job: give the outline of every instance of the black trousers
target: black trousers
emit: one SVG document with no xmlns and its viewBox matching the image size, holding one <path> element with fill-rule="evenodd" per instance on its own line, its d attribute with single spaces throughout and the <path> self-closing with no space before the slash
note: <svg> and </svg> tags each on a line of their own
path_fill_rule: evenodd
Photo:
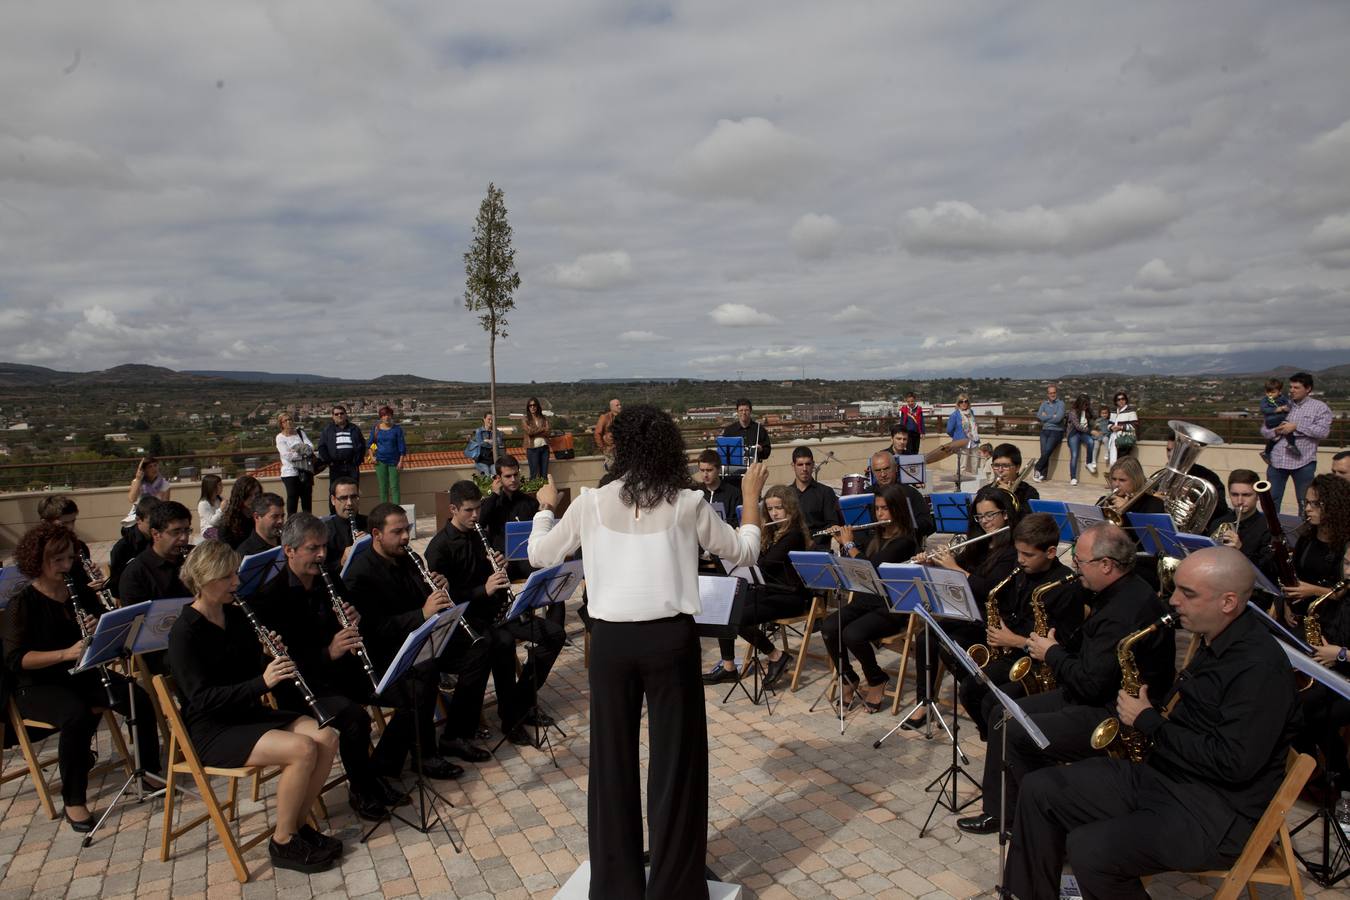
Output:
<svg viewBox="0 0 1350 900">
<path fill-rule="evenodd" d="M 773 642 L 757 626 L 774 620 L 804 614 L 811 600 L 798 591 L 793 591 L 769 585 L 755 585 L 747 593 L 741 625 L 737 634 L 766 655 L 774 651 Z M 719 644 L 722 660 L 731 660 L 735 659 L 735 639 L 721 637 Z"/>
<path fill-rule="evenodd" d="M 492 664 L 491 641 L 486 635 L 480 642 L 473 642 L 462 628 L 456 628 L 449 645 L 439 658 L 436 672 L 453 673 L 458 674 L 458 680 L 448 707 L 444 738 L 472 739 L 479 726 L 486 687 Z M 439 678 L 431 677 L 432 687 L 430 701 L 422 697 L 422 708 L 426 711 L 422 722 L 424 746 L 430 746 L 428 736 L 434 732 L 433 716 Z M 492 629 L 473 624 L 475 633 L 481 635 Z"/>
<path fill-rule="evenodd" d="M 314 482 L 314 476 L 312 472 L 302 472 L 295 476 L 287 476 L 282 478 L 286 494 L 286 511 L 288 517 L 297 511 L 297 505 L 302 511 L 310 512 L 312 505 L 312 493 Z"/>
<path fill-rule="evenodd" d="M 1228 867 L 1237 858 L 1255 823 L 1235 816 L 1216 791 L 1203 786 L 1174 781 L 1146 765 L 1099 757 L 1060 767 L 1052 767 L 1030 774 L 1025 783 L 1014 825 L 1007 870 L 1007 886 L 1018 900 L 1057 900 L 1061 872 L 1067 858 L 1086 898 L 1148 900 L 1139 876 L 1168 871 L 1191 871 Z"/>
<path fill-rule="evenodd" d="M 991 708 L 1000 708 L 982 681 L 967 674 L 961 681 L 959 690 L 960 698 L 963 707 L 976 726 L 982 741 L 988 741 L 989 710 L 985 706 L 987 698 Z M 1010 681 L 1010 671 L 1018 658 L 1023 657 L 1022 653 L 1018 652 L 1013 655 L 991 661 L 985 669 L 985 673 L 993 684 L 997 685 L 1006 694 L 1015 700 L 1026 695 L 1019 683 Z"/>
<path fill-rule="evenodd" d="M 498 711 L 504 729 L 508 730 L 519 724 L 535 705 L 537 687 L 544 684 L 565 642 L 565 632 L 561 626 L 547 617 L 531 615 L 500 627 L 485 629 L 489 634 L 492 675 L 498 700 Z M 534 645 L 527 650 L 527 659 L 517 680 L 515 669 L 517 639 Z"/>
<path fill-rule="evenodd" d="M 918 432 L 912 431 L 906 431 L 906 446 L 905 451 L 906 455 L 914 455 L 918 454 L 921 440 L 921 436 Z"/>
<path fill-rule="evenodd" d="M 591 693 L 591 786 L 588 796 L 588 838 L 592 871 L 589 897 L 599 900 L 707 900 L 705 875 L 708 819 L 708 747 L 698 632 L 691 616 L 681 616 L 645 622 L 615 622 L 593 619 L 589 682 Z M 644 696 L 648 707 L 649 760 L 647 785 L 651 879 L 644 884 L 639 734 Z"/>
<path fill-rule="evenodd" d="M 856 684 L 859 679 L 849 660 L 849 652 L 857 659 L 870 687 L 887 682 L 887 676 L 877 663 L 872 641 L 898 634 L 908 625 L 904 615 L 891 612 L 881 599 L 871 594 L 856 595 L 853 601 L 822 621 L 821 629 L 823 642 L 832 661 L 842 672 L 844 678 Z M 842 658 L 839 651 L 841 627 L 844 647 Z"/>
<path fill-rule="evenodd" d="M 1022 698 L 1018 703 L 1050 741 L 1044 750 L 1039 749 L 1019 724 L 1004 717 L 1001 706 L 996 713 L 992 707 L 998 705 L 991 694 L 985 700 L 986 720 L 995 724 L 989 735 L 982 784 L 984 813 L 998 816 L 1000 803 L 1000 770 L 1003 764 L 1003 737 L 997 724 L 1002 721 L 1009 730 L 1007 736 L 1007 759 L 1006 806 L 1010 819 L 1017 806 L 1020 784 L 1030 772 L 1059 763 L 1085 759 L 1098 753 L 1091 748 L 1090 737 L 1095 726 L 1111 714 L 1108 709 L 1068 703 L 1059 689 Z"/>
<path fill-rule="evenodd" d="M 338 692 L 329 686 L 321 687 L 316 685 L 314 689 L 319 706 L 332 718 L 330 725 L 339 734 L 339 753 L 352 790 L 359 794 L 369 795 L 373 789 L 377 773 L 375 759 L 383 760 L 383 756 L 372 757 L 370 750 L 372 722 L 366 707 L 367 699 L 352 699 L 352 692 Z M 292 684 L 284 684 L 273 690 L 282 709 L 302 710 L 312 718 L 317 718 Z M 406 745 L 397 761 L 400 769 L 407 752 Z M 384 744 L 389 733 L 385 732 L 380 743 Z"/>
<path fill-rule="evenodd" d="M 916 696 L 919 701 L 929 701 L 934 685 L 929 685 L 929 651 L 936 651 L 946 667 L 954 676 L 958 676 L 964 671 L 940 642 L 938 636 L 916 633 L 912 648 L 916 666 Z M 982 641 L 986 635 L 986 626 L 982 623 L 949 621 L 939 623 L 947 634 L 960 646 L 967 648 Z M 936 664 L 931 677 L 936 678 Z"/>
<path fill-rule="evenodd" d="M 58 728 L 58 765 L 63 803 L 67 806 L 85 806 L 90 766 L 90 745 L 102 715 L 101 711 L 109 706 L 108 697 L 97 673 L 87 672 L 76 675 L 63 684 L 16 687 L 15 701 L 22 716 L 50 723 Z M 159 734 L 151 700 L 144 690 L 115 673 L 109 673 L 116 709 L 122 715 L 129 711 L 129 690 L 135 693 L 136 728 L 140 758 L 145 772 L 159 774 L 162 769 L 159 753 Z"/>
<path fill-rule="evenodd" d="M 1294 739 L 1295 748 L 1316 758 L 1316 751 L 1321 750 L 1326 762 L 1327 773 L 1334 778 L 1339 790 L 1350 790 L 1350 763 L 1347 759 L 1347 746 L 1340 734 L 1340 729 L 1350 723 L 1350 701 L 1320 683 L 1315 684 L 1298 694 L 1303 715 L 1303 726 Z"/>
</svg>

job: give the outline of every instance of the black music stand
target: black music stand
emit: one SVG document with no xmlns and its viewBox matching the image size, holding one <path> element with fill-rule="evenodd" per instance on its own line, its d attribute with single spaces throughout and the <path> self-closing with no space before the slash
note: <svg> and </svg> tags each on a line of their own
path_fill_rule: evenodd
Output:
<svg viewBox="0 0 1350 900">
<path fill-rule="evenodd" d="M 555 566 L 533 572 L 507 612 L 502 624 L 507 624 L 523 616 L 533 616 L 534 610 L 568 600 L 584 576 L 582 560 L 571 560 Z M 531 683 L 534 702 L 516 722 L 510 724 L 491 751 L 494 755 L 508 739 L 507 735 L 521 725 L 531 712 L 535 712 L 534 739 L 531 745 L 538 749 L 547 749 L 555 768 L 559 768 L 549 734 L 549 728 L 556 730 L 561 738 L 568 737 L 550 714 L 548 726 L 539 724 L 538 667 L 531 665 Z M 527 654 L 538 647 L 533 640 L 526 640 Z"/>
<path fill-rule="evenodd" d="M 694 619 L 700 637 L 736 639 L 738 629 L 745 617 L 745 606 L 749 582 L 735 574 L 725 576 L 701 574 L 699 580 L 701 611 Z M 760 681 L 758 651 L 751 643 L 752 688 L 746 689 L 740 667 L 735 668 L 736 679 L 721 702 L 726 704 L 739 688 L 755 706 L 763 699 L 771 715 L 772 710 Z"/>
<path fill-rule="evenodd" d="M 837 591 L 844 590 L 841 577 L 834 564 L 835 557 L 826 551 L 790 551 L 789 559 L 807 589 Z M 824 686 L 808 711 L 813 712 L 821 699 L 825 696 L 832 684 L 837 688 L 840 734 L 844 734 L 846 709 L 843 699 L 843 685 L 842 666 L 844 650 L 842 616 L 839 630 L 837 654 L 840 661 L 833 680 Z M 836 611 L 842 610 L 847 601 L 837 604 Z M 805 635 L 803 640 L 809 639 L 809 635 Z"/>
<path fill-rule="evenodd" d="M 167 631 L 140 639 L 140 633 L 155 601 L 145 601 L 105 612 L 100 616 L 89 643 L 72 674 L 88 671 L 119 659 L 129 658 L 135 646 L 141 646 L 145 652 L 167 649 Z M 135 680 L 127 679 L 128 700 L 127 713 L 121 714 L 132 740 L 133 768 L 89 833 L 82 840 L 82 847 L 91 846 L 95 836 L 128 791 L 134 787 L 133 801 L 137 803 L 163 795 L 163 788 L 146 793 L 144 779 L 162 780 L 145 772 L 139 745 L 139 728 L 136 722 L 136 694 L 133 688 Z M 178 598 L 184 602 L 177 605 L 179 610 L 191 598 Z"/>
<path fill-rule="evenodd" d="M 1290 831 L 1291 842 L 1293 837 L 1314 823 L 1321 821 L 1321 860 L 1308 859 L 1295 848 L 1294 854 L 1309 874 L 1320 886 L 1331 887 L 1350 876 L 1350 839 L 1335 820 L 1334 809 L 1337 793 L 1333 790 L 1317 810 Z M 1350 680 L 1321 666 L 1315 659 L 1292 647 L 1285 641 L 1280 644 L 1296 670 L 1350 700 Z"/>
<path fill-rule="evenodd" d="M 417 667 L 434 661 L 445 649 L 468 604 L 462 603 L 433 615 L 407 636 L 375 689 L 375 697 L 380 698 L 394 685 L 404 679 Z M 374 823 L 359 841 L 364 844 L 383 823 L 396 819 L 422 834 L 429 834 L 438 823 L 456 852 L 462 852 L 450 831 L 450 826 L 434 806 L 438 800 L 451 810 L 455 805 L 428 784 L 423 771 L 423 751 L 419 718 L 423 698 L 421 678 L 414 675 L 410 682 L 411 707 L 397 707 L 411 714 L 414 729 L 413 758 L 418 805 L 418 819 L 414 821 L 404 817 L 394 808 L 388 809 L 384 817 Z"/>
</svg>

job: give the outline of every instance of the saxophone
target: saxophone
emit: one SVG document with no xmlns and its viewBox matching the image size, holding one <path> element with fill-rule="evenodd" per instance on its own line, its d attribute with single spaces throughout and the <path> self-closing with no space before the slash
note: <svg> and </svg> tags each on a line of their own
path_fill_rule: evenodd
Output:
<svg viewBox="0 0 1350 900">
<path fill-rule="evenodd" d="M 1042 661 L 1037 664 L 1031 657 L 1027 656 L 1018 660 L 1009 672 L 1011 680 L 1019 682 L 1027 695 L 1054 690 L 1057 685 L 1053 672 L 1048 664 Z M 1044 601 L 1044 596 L 1052 590 L 1076 581 L 1080 576 L 1076 571 L 1066 576 L 1039 586 L 1033 590 L 1030 599 L 1034 620 L 1033 629 L 1036 634 L 1043 637 L 1048 636 L 1050 628 Z"/>
<path fill-rule="evenodd" d="M 996 598 L 999 592 L 1019 574 L 1024 570 L 1019 565 L 992 588 L 987 597 L 986 604 L 986 624 L 988 631 L 1002 629 L 1002 621 Z M 967 652 L 980 668 L 986 668 L 992 661 L 1006 656 L 1010 652 L 1008 647 L 991 647 L 986 644 L 973 644 Z"/>
<path fill-rule="evenodd" d="M 1090 745 L 1096 750 L 1104 750 L 1113 758 L 1124 758 L 1135 763 L 1143 763 L 1151 747 L 1151 742 L 1147 736 L 1130 726 L 1124 726 L 1116 716 L 1110 716 L 1093 729 Z M 1121 689 L 1133 697 L 1140 697 L 1142 682 L 1133 650 L 1137 643 L 1162 628 L 1170 628 L 1176 625 L 1176 616 L 1168 612 L 1150 625 L 1123 637 L 1117 644 L 1117 657 L 1121 670 Z"/>
<path fill-rule="evenodd" d="M 1335 599 L 1350 587 L 1350 579 L 1344 579 L 1338 582 L 1327 591 L 1310 602 L 1304 615 L 1303 624 L 1303 634 L 1305 642 L 1314 648 L 1321 647 L 1325 641 L 1320 622 L 1319 608 L 1321 604 L 1330 599 Z"/>
</svg>

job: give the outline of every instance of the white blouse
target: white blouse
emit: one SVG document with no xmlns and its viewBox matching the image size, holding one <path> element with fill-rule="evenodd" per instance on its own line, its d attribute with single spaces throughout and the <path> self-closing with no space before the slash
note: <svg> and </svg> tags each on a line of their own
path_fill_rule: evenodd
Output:
<svg viewBox="0 0 1350 900">
<path fill-rule="evenodd" d="M 302 445 L 308 447 L 312 456 L 313 448 L 312 444 L 302 431 L 297 430 L 295 434 L 288 436 L 283 432 L 279 432 L 276 436 L 275 441 L 281 464 L 281 477 L 295 477 L 302 471 L 312 471 L 312 463 L 302 465 L 302 457 L 299 449 Z"/>
<path fill-rule="evenodd" d="M 223 502 L 218 499 L 213 505 L 209 500 L 201 499 L 198 503 L 198 515 L 202 539 L 206 539 L 206 531 L 210 528 L 218 528 L 223 522 Z"/>
<path fill-rule="evenodd" d="M 535 568 L 556 565 L 581 546 L 590 615 L 611 622 L 645 621 L 701 612 L 698 575 L 698 548 L 702 548 L 738 566 L 754 565 L 759 555 L 760 527 L 746 524 L 736 530 L 722 520 L 696 490 L 681 491 L 674 502 L 663 504 L 652 510 L 636 512 L 621 501 L 622 481 L 614 481 L 602 488 L 584 491 L 569 507 L 560 521 L 547 509 L 535 514 L 528 549 L 529 561 Z"/>
</svg>

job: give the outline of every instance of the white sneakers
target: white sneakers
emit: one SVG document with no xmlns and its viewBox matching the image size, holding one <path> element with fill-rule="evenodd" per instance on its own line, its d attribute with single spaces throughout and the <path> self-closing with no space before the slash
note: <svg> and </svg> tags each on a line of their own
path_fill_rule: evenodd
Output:
<svg viewBox="0 0 1350 900">
<path fill-rule="evenodd" d="M 1071 478 L 1070 480 L 1070 484 L 1076 486 L 1078 483 L 1078 479 L 1076 478 Z"/>
<path fill-rule="evenodd" d="M 1087 462 L 1086 466 L 1090 474 L 1097 475 L 1097 466 L 1095 462 Z"/>
<path fill-rule="evenodd" d="M 1033 472 L 1033 480 L 1036 482 L 1041 482 L 1045 481 L 1045 477 L 1037 472 Z"/>
</svg>

